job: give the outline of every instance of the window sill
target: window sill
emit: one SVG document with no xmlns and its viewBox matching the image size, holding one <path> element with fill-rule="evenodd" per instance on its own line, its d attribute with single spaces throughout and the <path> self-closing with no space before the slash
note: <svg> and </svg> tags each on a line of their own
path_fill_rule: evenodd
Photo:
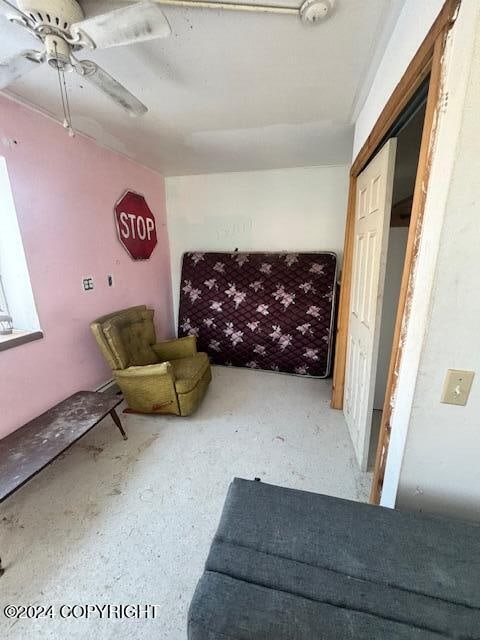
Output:
<svg viewBox="0 0 480 640">
<path fill-rule="evenodd" d="M 0 351 L 2 351 L 16 347 L 27 343 L 33 341 L 41 339 L 44 337 L 43 332 L 41 331 L 30 332 L 14 330 L 12 334 L 6 335 L 0 335 Z"/>
</svg>

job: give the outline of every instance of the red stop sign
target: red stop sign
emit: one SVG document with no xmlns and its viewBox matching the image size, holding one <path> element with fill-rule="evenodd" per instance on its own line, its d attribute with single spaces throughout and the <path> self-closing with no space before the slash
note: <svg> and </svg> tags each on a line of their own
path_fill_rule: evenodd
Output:
<svg viewBox="0 0 480 640">
<path fill-rule="evenodd" d="M 156 227 L 154 215 L 149 208 L 143 196 L 131 191 L 127 191 L 117 203 L 114 210 L 118 236 L 121 242 L 127 251 L 134 260 L 140 260 L 149 259 L 157 243 Z"/>
</svg>

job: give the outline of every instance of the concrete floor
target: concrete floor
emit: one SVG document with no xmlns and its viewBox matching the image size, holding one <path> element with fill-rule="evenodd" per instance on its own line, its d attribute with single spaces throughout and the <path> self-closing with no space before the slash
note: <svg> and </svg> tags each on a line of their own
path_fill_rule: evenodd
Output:
<svg viewBox="0 0 480 640">
<path fill-rule="evenodd" d="M 7 571 L 0 581 L 0 636 L 5 639 L 149 639 L 184 640 L 186 636 L 186 613 L 195 585 L 201 573 L 231 477 L 260 478 L 267 482 L 359 500 L 367 500 L 371 475 L 359 473 L 342 414 L 329 408 L 330 382 L 255 371 L 215 367 L 212 384 L 202 407 L 192 418 L 122 416 L 130 439 L 125 443 L 109 418 L 0 506 L 0 549 Z M 114 604 L 157 604 L 155 620 L 60 619 L 60 604 Z M 38 620 L 7 620 L 3 615 L 4 605 L 55 605 L 55 617 Z"/>
</svg>

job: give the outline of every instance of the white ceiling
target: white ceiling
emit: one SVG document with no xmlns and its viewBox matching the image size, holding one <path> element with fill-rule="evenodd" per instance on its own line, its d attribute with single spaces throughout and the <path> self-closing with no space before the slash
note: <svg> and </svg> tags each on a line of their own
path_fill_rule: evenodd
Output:
<svg viewBox="0 0 480 640">
<path fill-rule="evenodd" d="M 172 37 L 127 47 L 85 53 L 120 81 L 149 107 L 149 113 L 138 119 L 132 119 L 74 73 L 67 76 L 74 127 L 98 141 L 165 175 L 177 175 L 344 163 L 350 161 L 352 149 L 352 117 L 381 54 L 404 0 L 337 0 L 336 11 L 326 22 L 316 26 L 305 26 L 295 16 L 286 16 L 171 8 L 163 9 L 172 27 Z M 61 119 L 60 101 L 56 73 L 45 64 L 10 86 L 8 93 Z M 36 41 L 21 29 L 0 17 L 0 59 L 34 46 Z M 121 1 L 85 0 L 82 4 L 88 16 L 127 4 Z M 293 0 L 276 4 L 297 6 Z"/>
</svg>

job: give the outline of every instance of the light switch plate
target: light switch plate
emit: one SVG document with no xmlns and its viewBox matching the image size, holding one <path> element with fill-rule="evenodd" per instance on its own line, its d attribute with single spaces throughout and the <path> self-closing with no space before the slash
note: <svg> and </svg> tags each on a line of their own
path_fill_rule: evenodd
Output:
<svg viewBox="0 0 480 640">
<path fill-rule="evenodd" d="M 441 401 L 443 403 L 465 406 L 467 402 L 472 385 L 475 373 L 471 371 L 448 369 L 444 385 Z"/>
</svg>

